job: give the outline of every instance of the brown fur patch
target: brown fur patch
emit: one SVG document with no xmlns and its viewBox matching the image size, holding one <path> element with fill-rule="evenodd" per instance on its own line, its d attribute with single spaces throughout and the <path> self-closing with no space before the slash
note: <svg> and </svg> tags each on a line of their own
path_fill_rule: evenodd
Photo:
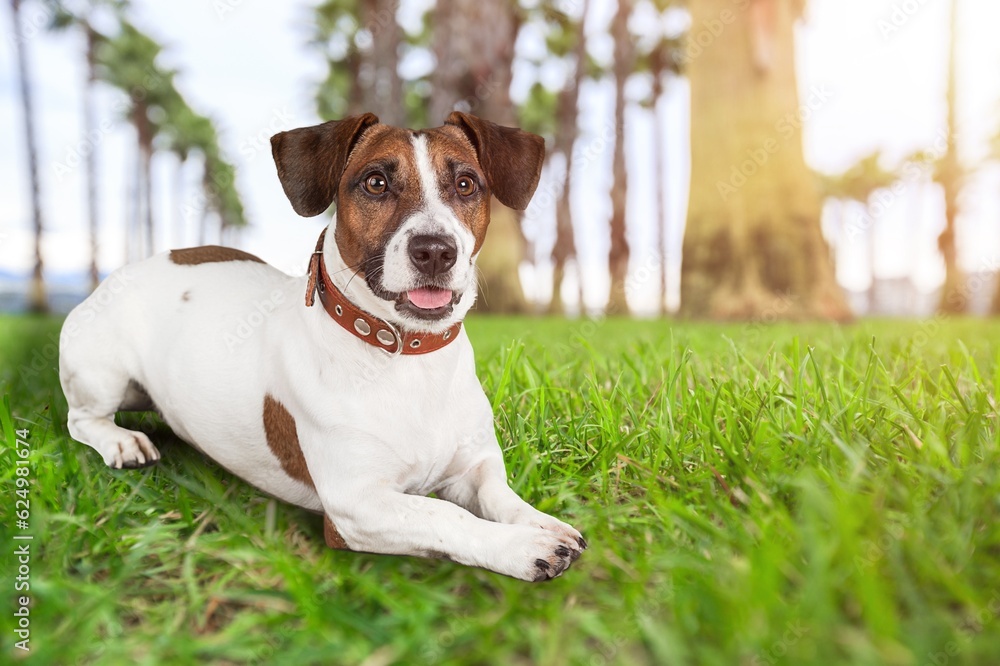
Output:
<svg viewBox="0 0 1000 666">
<path fill-rule="evenodd" d="M 219 246 L 210 245 L 190 248 L 170 250 L 169 258 L 174 264 L 183 265 L 194 265 L 234 261 L 251 261 L 261 263 L 265 263 L 262 259 L 241 250 Z"/>
<path fill-rule="evenodd" d="M 316 489 L 300 447 L 295 421 L 284 405 L 267 393 L 264 400 L 263 411 L 263 420 L 267 443 L 272 452 L 278 459 L 283 470 L 291 477 Z"/>
<path fill-rule="evenodd" d="M 328 515 L 324 515 L 324 535 L 326 543 L 331 549 L 336 549 L 351 550 L 331 520 Z"/>
<path fill-rule="evenodd" d="M 384 252 L 384 245 L 395 230 L 422 205 L 422 194 L 411 142 L 412 133 L 408 130 L 384 125 L 376 125 L 366 132 L 355 146 L 339 184 L 336 233 L 337 246 L 347 266 L 360 267 L 365 260 Z M 364 190 L 365 178 L 375 172 L 385 174 L 389 190 L 377 199 Z"/>
</svg>

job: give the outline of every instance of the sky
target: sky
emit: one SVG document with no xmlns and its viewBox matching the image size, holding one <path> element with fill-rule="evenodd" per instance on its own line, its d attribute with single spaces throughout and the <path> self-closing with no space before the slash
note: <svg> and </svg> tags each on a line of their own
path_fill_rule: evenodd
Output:
<svg viewBox="0 0 1000 666">
<path fill-rule="evenodd" d="M 288 273 L 301 274 L 324 220 L 297 218 L 283 195 L 270 157 L 269 137 L 276 132 L 318 122 L 311 96 L 325 70 L 318 54 L 307 46 L 312 3 L 253 0 L 176 0 L 168 2 L 135 1 L 134 22 L 166 46 L 161 65 L 179 70 L 175 83 L 194 108 L 218 121 L 225 153 L 238 167 L 238 182 L 252 226 L 241 236 L 240 245 Z M 892 168 L 917 149 L 932 149 L 944 134 L 948 3 L 944 0 L 811 0 L 797 42 L 801 98 L 821 90 L 824 102 L 803 110 L 805 155 L 812 168 L 834 174 L 877 149 Z M 40 157 L 46 228 L 43 249 L 49 275 L 82 272 L 88 263 L 82 152 L 96 146 L 101 166 L 101 270 L 110 271 L 123 263 L 125 207 L 135 156 L 132 133 L 118 112 L 118 93 L 104 89 L 98 97 L 98 134 L 81 137 L 82 90 L 85 77 L 82 38 L 74 33 L 52 35 L 36 28 L 47 20 L 40 2 L 26 2 L 21 32 L 36 80 Z M 1000 127 L 1000 46 L 994 32 L 1000 23 L 1000 3 L 990 0 L 959 0 L 959 148 L 965 164 L 980 167 L 965 191 L 959 238 L 961 262 L 969 270 L 996 269 L 1000 247 L 1000 166 L 985 164 L 987 139 Z M 683 78 L 669 81 L 666 101 L 653 111 L 633 103 L 647 94 L 649 81 L 635 76 L 627 89 L 626 143 L 630 181 L 628 211 L 634 307 L 641 311 L 655 309 L 658 262 L 654 216 L 658 186 L 652 180 L 654 112 L 667 125 L 662 148 L 667 161 L 668 237 L 671 301 L 675 304 L 687 190 L 688 88 Z M 918 175 L 905 179 L 901 191 L 882 200 L 870 219 L 858 206 L 827 204 L 823 228 L 838 243 L 838 278 L 847 288 L 863 290 L 870 281 L 867 219 L 874 220 L 876 247 L 875 271 L 878 277 L 911 276 L 921 289 L 932 290 L 944 275 L 934 236 L 943 223 L 941 191 Z M 609 81 L 588 82 L 582 96 L 580 144 L 589 166 L 580 172 L 573 207 L 586 300 L 598 308 L 606 297 L 610 170 L 613 148 L 613 88 Z M 0 183 L 0 271 L 27 272 L 31 263 L 30 208 L 10 18 L 7 11 L 0 23 Z M 196 245 L 201 203 L 196 164 L 179 169 L 172 155 L 154 160 L 154 198 L 160 226 L 156 249 Z M 547 168 L 525 223 L 543 257 L 553 242 L 553 208 L 560 166 Z M 612 44 L 605 31 L 615 8 L 614 0 L 594 0 L 587 28 L 594 59 L 610 63 Z M 559 67 L 536 68 L 518 60 L 512 94 L 521 98 L 534 80 L 559 81 Z M 542 301 L 548 298 L 551 272 L 544 260 L 521 271 L 527 294 Z M 638 33 L 674 28 L 685 19 L 676 14 L 658 25 L 641 6 L 632 26 Z M 430 0 L 404 0 L 399 17 L 404 26 L 414 25 Z M 527 58 L 544 47 L 539 34 L 528 31 L 518 40 L 518 55 Z M 434 66 L 416 59 L 403 65 L 417 69 Z M 577 288 L 571 278 L 565 286 L 570 301 Z M 174 202 L 179 181 L 181 205 Z"/>
</svg>

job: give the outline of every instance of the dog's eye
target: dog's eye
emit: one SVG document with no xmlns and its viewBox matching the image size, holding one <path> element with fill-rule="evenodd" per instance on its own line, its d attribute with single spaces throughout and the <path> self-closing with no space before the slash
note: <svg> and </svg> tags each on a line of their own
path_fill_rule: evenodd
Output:
<svg viewBox="0 0 1000 666">
<path fill-rule="evenodd" d="M 365 179 L 364 186 L 367 192 L 373 195 L 381 195 L 386 191 L 388 186 L 385 177 L 379 173 L 375 173 L 370 175 Z"/>
<path fill-rule="evenodd" d="M 476 190 L 476 184 L 474 180 L 467 176 L 459 176 L 457 179 L 455 184 L 457 192 L 461 195 L 466 197 L 472 195 Z"/>
</svg>

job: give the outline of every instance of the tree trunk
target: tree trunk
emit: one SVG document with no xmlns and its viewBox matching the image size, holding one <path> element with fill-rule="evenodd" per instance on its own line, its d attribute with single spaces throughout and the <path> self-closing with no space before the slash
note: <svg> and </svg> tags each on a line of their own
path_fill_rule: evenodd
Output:
<svg viewBox="0 0 1000 666">
<path fill-rule="evenodd" d="M 139 164 L 140 172 L 138 198 L 143 203 L 140 207 L 142 231 L 140 235 L 142 241 L 139 246 L 139 259 L 151 256 L 155 250 L 153 214 L 151 162 L 153 149 L 153 127 L 149 120 L 147 107 L 142 102 L 136 102 L 133 111 L 133 122 L 136 128 L 139 154 Z"/>
<path fill-rule="evenodd" d="M 452 110 L 461 110 L 504 125 L 515 125 L 516 117 L 509 95 L 512 74 L 511 70 L 515 42 L 519 27 L 516 3 L 500 2 L 483 2 L 479 0 L 438 0 L 434 16 L 434 51 L 437 63 L 432 77 L 433 93 L 430 106 L 431 122 L 442 122 Z"/>
<path fill-rule="evenodd" d="M 803 156 L 800 105 L 795 75 L 793 25 L 802 6 L 794 0 L 754 0 L 751 11 L 738 11 L 730 0 L 696 0 L 691 3 L 691 26 L 716 25 L 723 15 L 734 18 L 711 44 L 690 61 L 691 103 L 691 183 L 688 219 L 683 245 L 681 311 L 688 316 L 725 319 L 765 317 L 849 319 L 850 313 L 834 273 L 820 225 L 821 201 Z M 825 90 L 813 90 L 806 103 L 816 108 L 825 101 Z"/>
<path fill-rule="evenodd" d="M 566 313 L 561 293 L 567 262 L 576 257 L 575 235 L 571 209 L 572 173 L 575 143 L 578 137 L 578 112 L 579 92 L 586 70 L 586 45 L 585 28 L 589 7 L 589 0 L 584 1 L 576 32 L 574 48 L 575 70 L 573 78 L 559 96 L 557 111 L 557 126 L 552 154 L 562 154 L 566 160 L 563 186 L 556 204 L 556 237 L 552 252 L 553 268 L 552 296 L 548 310 L 550 314 L 559 315 Z M 582 300 L 579 305 L 582 313 Z"/>
<path fill-rule="evenodd" d="M 516 3 L 475 0 L 438 0 L 434 13 L 434 51 L 437 63 L 431 78 L 433 89 L 430 104 L 431 124 L 442 122 L 452 110 L 461 110 L 506 126 L 516 126 L 516 117 L 509 94 L 514 46 L 519 28 Z M 494 201 L 491 210 L 490 230 L 477 262 L 480 276 L 480 295 L 477 310 L 489 312 L 524 312 L 528 308 L 519 279 L 519 266 L 524 257 L 525 242 L 515 212 Z"/>
<path fill-rule="evenodd" d="M 948 131 L 946 152 L 940 163 L 937 178 L 944 192 L 946 227 L 937 240 L 945 264 L 945 280 L 938 309 L 942 314 L 960 314 L 966 312 L 968 305 L 968 295 L 965 289 L 965 276 L 958 263 L 956 237 L 956 222 L 959 211 L 958 201 L 963 179 L 962 169 L 958 158 L 956 134 L 956 74 L 957 22 L 958 0 L 951 0 L 950 34 L 947 93 L 947 117 Z"/>
<path fill-rule="evenodd" d="M 572 148 L 567 155 L 566 176 L 562 191 L 556 205 L 556 238 L 552 249 L 553 273 L 552 294 L 548 310 L 549 314 L 556 315 L 566 314 L 561 292 L 568 260 L 576 256 L 575 237 L 571 216 L 570 204 L 571 180 L 570 176 L 572 155 Z"/>
<path fill-rule="evenodd" d="M 562 287 L 565 276 L 565 261 L 560 261 L 554 258 L 552 282 L 552 292 L 547 312 L 551 315 L 557 316 L 565 314 L 565 306 L 562 297 Z"/>
<path fill-rule="evenodd" d="M 87 207 L 90 261 L 89 268 L 90 290 L 95 290 L 99 283 L 98 254 L 99 250 L 98 227 L 98 189 L 97 156 L 98 144 L 96 126 L 94 115 L 94 92 L 97 80 L 96 67 L 96 35 L 89 22 L 84 21 L 83 26 L 86 36 L 87 79 L 84 90 L 83 111 L 84 132 L 91 144 L 86 156 L 86 167 Z"/>
<path fill-rule="evenodd" d="M 43 262 L 41 248 L 42 235 L 44 230 L 38 168 L 38 156 L 34 123 L 35 119 L 34 112 L 32 84 L 28 77 L 30 70 L 25 36 L 21 33 L 20 10 L 21 0 L 11 0 L 12 22 L 14 30 L 13 40 L 15 44 L 20 98 L 24 120 L 24 127 L 28 164 L 33 221 L 34 243 L 34 260 L 28 296 L 28 307 L 31 312 L 43 313 L 49 310 L 43 275 Z"/>
<path fill-rule="evenodd" d="M 124 263 L 127 264 L 137 260 L 136 246 L 137 242 L 137 233 L 136 228 L 140 213 L 139 194 L 141 190 L 140 185 L 141 171 L 139 154 L 136 148 L 134 163 L 128 165 L 125 182 L 129 185 L 125 188 L 126 201 L 124 206 L 125 216 L 123 227 L 124 231 Z"/>
<path fill-rule="evenodd" d="M 613 161 L 612 212 L 610 226 L 611 240 L 609 256 L 609 269 L 611 284 L 607 312 L 614 315 L 629 315 L 625 284 L 628 272 L 629 250 L 626 234 L 627 175 L 625 157 L 624 115 L 625 111 L 625 84 L 633 68 L 634 49 L 627 25 L 632 6 L 632 0 L 618 0 L 618 5 L 611 29 L 615 44 L 614 73 L 616 94 L 615 111 L 615 144 Z"/>
<path fill-rule="evenodd" d="M 154 217 L 152 193 L 152 183 L 151 162 L 153 149 L 151 144 L 144 147 L 142 154 L 143 182 L 144 190 L 143 197 L 145 201 L 145 215 L 144 219 L 146 244 L 144 248 L 143 258 L 149 257 L 155 254 L 155 234 Z"/>
<path fill-rule="evenodd" d="M 399 56 L 398 50 L 402 40 L 402 31 L 396 19 L 396 10 L 399 4 L 398 0 L 364 0 L 361 9 L 362 26 L 371 34 L 371 43 L 363 50 L 364 58 L 359 71 L 365 110 L 375 113 L 383 123 L 399 126 L 406 125 L 406 111 L 404 106 L 402 81 L 398 73 Z"/>
</svg>

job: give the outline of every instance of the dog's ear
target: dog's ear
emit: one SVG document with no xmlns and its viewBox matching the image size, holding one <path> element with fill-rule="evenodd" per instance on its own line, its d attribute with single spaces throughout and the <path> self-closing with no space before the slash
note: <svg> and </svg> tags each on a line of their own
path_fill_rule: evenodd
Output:
<svg viewBox="0 0 1000 666">
<path fill-rule="evenodd" d="M 281 184 L 296 213 L 305 217 L 316 216 L 327 210 L 335 198 L 340 179 L 344 171 L 352 148 L 367 128 L 380 122 L 374 114 L 367 113 L 339 120 L 279 133 L 271 138 L 272 154 Z"/>
<path fill-rule="evenodd" d="M 526 209 L 539 182 L 545 154 L 544 138 L 517 128 L 506 127 L 457 111 L 449 115 L 444 124 L 457 126 L 464 132 L 475 147 L 480 164 L 484 170 L 489 188 L 500 202 L 513 209 L 522 210 Z"/>
</svg>

